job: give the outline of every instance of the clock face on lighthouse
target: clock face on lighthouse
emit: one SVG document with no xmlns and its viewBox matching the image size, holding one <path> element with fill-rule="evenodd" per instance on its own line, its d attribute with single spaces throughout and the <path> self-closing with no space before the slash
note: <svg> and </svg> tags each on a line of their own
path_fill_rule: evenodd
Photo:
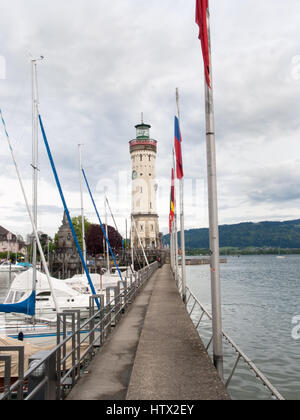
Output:
<svg viewBox="0 0 300 420">
<path fill-rule="evenodd" d="M 137 177 L 137 172 L 135 171 L 134 170 L 132 174 L 132 178 L 134 181 Z"/>
</svg>

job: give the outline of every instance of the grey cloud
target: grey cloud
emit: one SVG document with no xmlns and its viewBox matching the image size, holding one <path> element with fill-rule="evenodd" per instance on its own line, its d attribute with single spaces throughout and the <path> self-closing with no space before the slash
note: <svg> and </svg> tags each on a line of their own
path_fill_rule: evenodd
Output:
<svg viewBox="0 0 300 420">
<path fill-rule="evenodd" d="M 203 68 L 200 45 L 194 20 L 194 2 L 183 0 L 146 1 L 118 0 L 72 0 L 72 4 L 55 0 L 48 2 L 33 0 L 0 0 L 1 11 L 0 52 L 7 60 L 7 81 L 0 81 L 1 105 L 7 116 L 8 128 L 14 141 L 22 173 L 28 180 L 31 175 L 31 105 L 29 53 L 45 55 L 46 59 L 39 67 L 40 109 L 64 191 L 79 191 L 77 144 L 84 143 L 83 158 L 92 189 L 104 175 L 117 179 L 119 170 L 131 169 L 128 143 L 135 135 L 134 125 L 139 122 L 141 111 L 152 126 L 152 136 L 159 141 L 157 168 L 158 177 L 170 178 L 171 152 L 174 137 L 173 122 L 175 111 L 175 88 L 180 87 L 184 164 L 186 177 L 206 179 Z M 299 2 L 290 0 L 288 5 L 268 0 L 255 9 L 251 0 L 234 0 L 230 2 L 211 2 L 211 8 L 217 144 L 221 163 L 218 172 L 221 178 L 220 201 L 221 212 L 230 202 L 235 209 L 247 200 L 254 213 L 256 202 L 272 203 L 297 199 L 296 186 L 287 167 L 281 167 L 281 181 L 272 181 L 269 175 L 259 178 L 247 162 L 239 181 L 228 172 L 227 165 L 233 167 L 230 148 L 244 148 L 251 153 L 251 139 L 261 138 L 261 145 L 300 134 L 298 111 L 300 81 L 289 80 L 291 58 L 298 54 Z M 40 145 L 40 175 L 54 186 L 54 181 L 42 141 Z M 4 171 L 14 177 L 9 159 L 0 159 Z M 47 211 L 60 213 L 60 203 L 55 203 Z M 289 25 L 278 25 L 288 16 Z M 268 164 L 273 163 L 271 155 L 265 158 Z"/>
</svg>

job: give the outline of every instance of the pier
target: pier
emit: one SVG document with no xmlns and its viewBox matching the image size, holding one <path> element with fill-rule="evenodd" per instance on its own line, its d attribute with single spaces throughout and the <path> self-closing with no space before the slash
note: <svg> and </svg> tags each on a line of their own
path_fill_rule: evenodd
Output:
<svg viewBox="0 0 300 420">
<path fill-rule="evenodd" d="M 178 293 L 169 265 L 164 265 L 161 269 L 157 270 L 138 296 L 126 315 L 97 354 L 88 369 L 88 373 L 82 376 L 69 395 L 67 400 L 226 400 L 230 398 L 209 357 Z"/>
</svg>

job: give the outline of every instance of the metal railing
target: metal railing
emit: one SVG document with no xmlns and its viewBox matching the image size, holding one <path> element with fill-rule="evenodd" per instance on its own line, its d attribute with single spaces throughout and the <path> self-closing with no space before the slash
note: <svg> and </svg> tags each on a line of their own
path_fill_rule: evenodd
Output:
<svg viewBox="0 0 300 420">
<path fill-rule="evenodd" d="M 97 352 L 102 346 L 112 330 L 120 321 L 130 305 L 146 283 L 158 268 L 158 263 L 156 262 L 126 278 L 124 282 L 119 281 L 116 287 L 106 289 L 106 303 L 104 307 L 104 295 L 95 295 L 90 297 L 89 317 L 83 321 L 80 318 L 80 311 L 65 311 L 57 315 L 57 346 L 52 350 L 38 353 L 32 358 L 27 371 L 24 374 L 24 347 L 0 347 L 0 362 L 5 363 L 4 387 L 3 392 L 0 396 L 0 400 L 9 400 L 13 399 L 22 400 L 60 400 L 65 398 L 78 381 Z M 18 377 L 13 384 L 11 374 L 12 351 L 19 351 Z M 101 310 L 95 307 L 95 298 L 100 299 Z"/>
<path fill-rule="evenodd" d="M 243 361 L 247 367 L 262 384 L 270 393 L 272 398 L 278 400 L 286 400 L 257 367 L 226 333 L 222 332 L 224 340 L 224 343 L 228 345 L 236 356 L 232 367 L 228 369 L 229 373 L 224 382 L 227 389 L 228 389 L 233 377 L 236 373 L 240 361 Z M 199 329 L 205 318 L 211 322 L 212 322 L 212 315 L 208 312 L 189 288 L 187 286 L 187 300 L 186 302 L 187 310 L 201 338 L 202 338 Z M 178 272 L 177 277 L 177 284 L 179 291 L 182 297 L 182 283 L 180 274 Z M 208 340 L 206 347 L 207 352 L 208 351 L 213 341 L 213 335 Z M 198 312 L 196 317 L 195 315 L 196 311 Z"/>
</svg>

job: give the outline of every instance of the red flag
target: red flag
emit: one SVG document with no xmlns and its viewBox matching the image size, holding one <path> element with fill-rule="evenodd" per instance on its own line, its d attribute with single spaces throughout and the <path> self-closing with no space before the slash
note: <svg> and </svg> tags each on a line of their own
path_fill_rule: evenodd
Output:
<svg viewBox="0 0 300 420">
<path fill-rule="evenodd" d="M 176 163 L 177 171 L 176 169 L 177 177 L 178 179 L 182 179 L 184 175 L 183 171 L 182 154 L 181 146 L 182 140 L 179 124 L 179 120 L 175 115 L 175 145 L 176 159 Z"/>
<path fill-rule="evenodd" d="M 211 87 L 210 76 L 210 63 L 209 46 L 208 39 L 207 16 L 207 10 L 209 6 L 208 0 L 196 0 L 196 22 L 199 26 L 200 29 L 199 38 L 201 41 L 204 64 L 206 81 L 206 82 L 209 87 Z"/>
<path fill-rule="evenodd" d="M 172 232 L 172 225 L 174 220 L 175 214 L 175 179 L 174 170 L 172 167 L 172 180 L 171 189 L 170 208 L 169 222 L 169 226 L 170 236 Z"/>
</svg>

